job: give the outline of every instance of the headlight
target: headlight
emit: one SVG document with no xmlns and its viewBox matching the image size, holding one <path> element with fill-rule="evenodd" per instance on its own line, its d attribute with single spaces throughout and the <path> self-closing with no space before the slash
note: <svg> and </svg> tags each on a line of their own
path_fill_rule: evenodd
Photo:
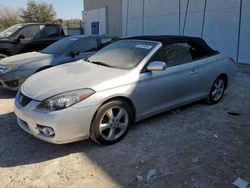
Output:
<svg viewBox="0 0 250 188">
<path fill-rule="evenodd" d="M 0 65 L 0 74 L 6 73 L 12 70 L 15 70 L 17 68 L 15 67 L 11 67 L 3 65 Z"/>
<path fill-rule="evenodd" d="M 69 107 L 87 98 L 93 94 L 95 93 L 95 91 L 91 89 L 83 89 L 81 90 L 77 90 L 60 94 L 58 95 L 45 100 L 46 101 L 41 102 L 37 107 L 41 109 L 53 111 L 61 110 Z"/>
</svg>

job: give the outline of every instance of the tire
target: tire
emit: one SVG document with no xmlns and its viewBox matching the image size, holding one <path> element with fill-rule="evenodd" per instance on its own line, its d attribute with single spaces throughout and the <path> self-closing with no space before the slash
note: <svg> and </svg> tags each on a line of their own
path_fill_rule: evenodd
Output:
<svg viewBox="0 0 250 188">
<path fill-rule="evenodd" d="M 205 99 L 206 103 L 210 104 L 211 105 L 218 103 L 223 97 L 226 87 L 226 85 L 225 80 L 221 77 L 220 77 L 216 79 L 212 86 L 209 94 L 207 98 Z"/>
<path fill-rule="evenodd" d="M 121 100 L 113 100 L 102 105 L 97 111 L 92 121 L 90 133 L 90 137 L 96 142 L 103 145 L 110 145 L 118 142 L 124 138 L 124 137 L 127 133 L 131 124 L 132 124 L 133 114 L 130 106 L 125 102 Z"/>
<path fill-rule="evenodd" d="M 0 53 L 0 60 L 7 57 L 6 55 Z"/>
</svg>

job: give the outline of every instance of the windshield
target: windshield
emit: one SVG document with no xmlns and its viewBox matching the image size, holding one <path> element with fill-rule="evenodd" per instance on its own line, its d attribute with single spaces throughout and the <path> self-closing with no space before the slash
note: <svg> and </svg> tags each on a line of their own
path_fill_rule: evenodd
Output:
<svg viewBox="0 0 250 188">
<path fill-rule="evenodd" d="M 68 37 L 63 39 L 62 39 L 52 44 L 46 48 L 41 51 L 42 53 L 51 54 L 59 54 L 63 53 L 77 41 L 80 39 L 76 37 Z"/>
<path fill-rule="evenodd" d="M 0 31 L 0 35 L 1 39 L 3 37 L 8 37 L 14 33 L 15 32 L 23 26 L 21 25 L 14 25 L 6 29 L 1 32 Z"/>
<path fill-rule="evenodd" d="M 122 69 L 131 69 L 136 67 L 143 59 L 157 44 L 156 42 L 145 41 L 135 40 L 121 40 L 109 45 L 106 47 L 102 49 L 90 57 L 87 61 L 90 62 L 110 67 Z"/>
</svg>

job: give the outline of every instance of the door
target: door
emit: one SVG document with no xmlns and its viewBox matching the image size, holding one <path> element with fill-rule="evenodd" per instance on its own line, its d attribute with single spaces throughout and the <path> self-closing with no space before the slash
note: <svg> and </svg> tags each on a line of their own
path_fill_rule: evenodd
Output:
<svg viewBox="0 0 250 188">
<path fill-rule="evenodd" d="M 167 68 L 165 71 L 157 72 L 151 72 L 143 71 L 140 75 L 140 100 L 141 98 L 140 106 L 142 113 L 142 118 L 150 116 L 156 113 L 162 112 L 171 108 L 173 108 L 188 102 L 192 100 L 192 96 L 194 93 L 197 81 L 197 74 L 196 65 L 192 61 L 192 55 L 190 50 L 190 46 L 186 43 L 175 43 L 162 47 L 153 58 L 151 58 L 150 62 L 155 61 L 163 61 L 167 63 Z"/>
<path fill-rule="evenodd" d="M 22 53 L 34 51 L 39 51 L 42 49 L 43 49 L 41 44 L 42 40 L 42 33 L 39 25 L 28 25 L 24 27 L 23 30 L 20 31 L 19 36 L 22 36 L 20 37 L 20 41 L 21 42 L 17 43 L 17 48 L 20 54 L 21 53 Z"/>
<path fill-rule="evenodd" d="M 92 22 L 91 25 L 92 35 L 99 35 L 99 22 Z"/>
</svg>

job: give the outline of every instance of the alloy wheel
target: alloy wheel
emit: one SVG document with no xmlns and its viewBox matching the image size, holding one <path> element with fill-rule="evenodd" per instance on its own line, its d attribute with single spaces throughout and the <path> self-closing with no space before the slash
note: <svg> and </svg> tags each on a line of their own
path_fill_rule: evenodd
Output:
<svg viewBox="0 0 250 188">
<path fill-rule="evenodd" d="M 106 111 L 102 117 L 99 124 L 99 131 L 102 138 L 109 141 L 113 141 L 121 137 L 127 129 L 129 124 L 129 118 L 128 113 L 126 109 L 120 106 L 114 106 L 116 107 L 112 107 L 107 110 Z"/>
<path fill-rule="evenodd" d="M 224 92 L 225 86 L 224 81 L 221 79 L 217 79 L 215 83 L 214 84 L 213 89 L 211 93 L 212 94 L 212 98 L 215 102 L 219 101 L 222 97 Z"/>
</svg>

